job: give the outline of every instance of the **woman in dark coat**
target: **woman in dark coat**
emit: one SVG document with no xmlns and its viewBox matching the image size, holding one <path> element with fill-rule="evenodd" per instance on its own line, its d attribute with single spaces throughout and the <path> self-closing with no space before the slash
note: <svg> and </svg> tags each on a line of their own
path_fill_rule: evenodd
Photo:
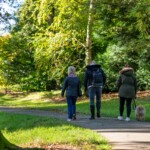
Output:
<svg viewBox="0 0 150 150">
<path fill-rule="evenodd" d="M 64 83 L 62 88 L 62 92 L 61 94 L 63 97 L 66 90 L 66 97 L 68 109 L 68 117 L 67 121 L 75 120 L 76 118 L 76 105 L 77 97 L 80 96 L 78 97 L 82 96 L 81 85 L 80 79 L 76 76 L 75 71 L 75 67 L 71 66 L 68 69 L 68 76 L 65 78 Z"/>
<path fill-rule="evenodd" d="M 127 115 L 125 120 L 128 121 L 130 121 L 131 107 L 131 105 L 132 99 L 136 98 L 136 86 L 137 88 L 136 77 L 134 76 L 133 69 L 134 68 L 132 68 L 127 65 L 120 71 L 120 75 L 118 80 L 117 81 L 117 86 L 119 90 L 120 104 L 119 111 L 120 109 L 120 116 L 118 116 L 118 120 L 123 120 L 124 105 L 126 101 L 126 103 Z"/>
</svg>

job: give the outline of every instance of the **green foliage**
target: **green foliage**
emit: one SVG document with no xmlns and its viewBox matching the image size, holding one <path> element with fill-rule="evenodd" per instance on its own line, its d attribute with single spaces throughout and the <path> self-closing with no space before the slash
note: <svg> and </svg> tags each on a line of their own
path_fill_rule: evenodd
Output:
<svg viewBox="0 0 150 150">
<path fill-rule="evenodd" d="M 67 74 L 67 70 L 68 66 L 72 65 L 76 66 L 77 70 L 79 69 L 77 68 L 82 68 L 84 61 L 84 48 L 85 26 L 85 19 L 87 22 L 87 16 L 81 16 L 80 14 L 85 12 L 84 0 L 79 3 L 75 1 L 65 1 L 59 0 L 54 2 L 52 1 L 48 1 L 50 6 L 51 4 L 54 8 L 54 12 L 49 13 L 53 13 L 53 23 L 49 26 L 48 26 L 46 31 L 41 33 L 37 33 L 35 37 L 34 38 L 33 44 L 35 49 L 35 61 L 38 69 L 46 74 L 49 78 L 49 80 L 51 80 L 55 79 L 57 83 L 58 87 L 65 76 Z"/>
<path fill-rule="evenodd" d="M 149 83 L 149 70 L 150 64 L 148 63 L 149 51 L 150 50 L 146 49 L 146 46 L 144 50 L 139 48 L 140 49 L 134 49 L 132 43 L 128 43 L 128 45 L 124 45 L 124 47 L 121 45 L 120 44 L 116 45 L 111 45 L 108 47 L 106 52 L 102 55 L 98 55 L 97 58 L 98 59 L 100 64 L 103 66 L 108 78 L 107 79 L 107 85 L 109 86 L 109 90 L 114 91 L 116 91 L 116 85 L 115 83 L 119 75 L 119 71 L 121 70 L 124 65 L 128 63 L 131 67 L 133 67 L 137 78 L 138 84 L 138 90 L 145 90 L 150 88 Z M 105 61 L 106 60 L 108 61 Z"/>
<path fill-rule="evenodd" d="M 35 82 L 35 84 L 42 84 L 41 89 L 47 89 L 51 83 L 55 80 L 56 85 L 55 83 L 54 87 L 50 87 L 53 89 L 60 87 L 61 82 L 66 75 L 68 66 L 72 65 L 76 66 L 77 69 L 84 65 L 83 63 L 84 61 L 83 56 L 84 58 L 84 40 L 85 24 L 83 20 L 88 19 L 84 16 L 80 16 L 80 13 L 85 11 L 85 7 L 82 1 L 80 5 L 74 1 L 69 1 L 71 2 L 65 1 L 37 1 L 35 2 L 31 0 L 27 0 L 22 8 L 21 7 L 19 18 L 19 22 L 15 30 L 21 29 L 22 36 L 26 39 L 28 43 L 27 47 L 32 50 L 34 54 L 33 58 L 36 65 L 37 70 L 35 74 L 36 74 L 40 81 L 40 83 Z M 32 75 L 34 79 L 36 77 Z M 29 86 L 28 82 L 26 86 Z M 61 22 L 58 21 L 61 20 Z"/>
<path fill-rule="evenodd" d="M 146 68 L 142 67 L 138 69 L 136 73 L 138 81 L 138 86 L 139 90 L 143 90 L 150 89 L 150 70 L 148 69 L 144 69 Z"/>
<path fill-rule="evenodd" d="M 20 83 L 22 89 L 28 91 L 57 89 L 61 87 L 61 84 L 64 78 L 67 74 L 67 70 L 68 66 L 72 65 L 76 66 L 77 74 L 83 79 L 85 68 L 85 45 L 86 31 L 88 19 L 89 1 L 85 0 L 78 2 L 75 0 L 67 1 L 69 0 L 26 0 L 24 4 L 18 12 L 18 21 L 11 34 L 11 37 L 6 39 L 2 38 L 0 39 L 0 43 L 4 43 L 0 47 L 1 55 L 0 53 L 1 71 L 2 75 L 0 75 L 1 84 L 16 84 Z M 103 67 L 107 75 L 107 83 L 110 91 L 116 91 L 115 82 L 118 76 L 118 71 L 123 67 L 125 63 L 129 63 L 134 69 L 138 79 L 138 85 L 139 89 L 144 90 L 149 88 L 149 84 L 148 76 L 150 65 L 149 63 L 150 55 L 149 51 L 150 47 L 149 42 L 150 38 L 149 33 L 150 22 L 149 5 L 149 0 L 133 0 L 127 1 L 125 0 L 121 1 L 115 0 L 111 1 L 107 0 L 103 1 L 95 1 L 93 19 L 92 44 L 91 42 L 92 59 L 96 59 Z"/>
<path fill-rule="evenodd" d="M 21 83 L 22 78 L 29 78 L 32 74 L 34 77 L 35 70 L 33 58 L 33 53 L 30 48 L 29 50 L 28 44 L 25 38 L 21 38 L 19 34 L 15 34 L 7 40 L 7 44 L 4 45 L 1 56 L 2 56 L 3 60 L 3 64 L 2 62 L 3 68 L 4 76 L 6 80 L 7 84 L 17 84 Z"/>
<path fill-rule="evenodd" d="M 78 70 L 78 66 L 83 62 L 82 57 L 83 59 L 84 54 L 81 50 L 82 45 L 79 45 L 78 41 L 75 39 L 71 39 L 71 35 L 67 34 L 59 33 L 56 34 L 52 36 L 50 33 L 49 38 L 39 38 L 40 43 L 35 44 L 36 49 L 34 57 L 38 69 L 41 70 L 47 74 L 48 74 L 50 80 L 54 79 L 61 80 L 67 73 L 68 66 L 72 65 L 76 66 L 77 70 Z M 73 33 L 72 36 L 73 38 Z M 78 43 L 78 47 L 77 45 Z"/>
</svg>

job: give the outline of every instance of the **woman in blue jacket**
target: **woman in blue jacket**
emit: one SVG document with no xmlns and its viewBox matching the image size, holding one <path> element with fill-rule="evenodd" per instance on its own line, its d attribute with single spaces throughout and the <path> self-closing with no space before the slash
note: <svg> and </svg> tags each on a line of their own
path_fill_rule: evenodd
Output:
<svg viewBox="0 0 150 150">
<path fill-rule="evenodd" d="M 66 96 L 68 111 L 68 117 L 67 121 L 75 120 L 76 118 L 76 105 L 77 97 L 80 96 L 78 97 L 82 96 L 81 85 L 80 79 L 76 76 L 75 71 L 75 67 L 71 66 L 68 69 L 68 75 L 65 79 L 63 85 L 61 94 L 63 97 L 66 90 Z"/>
</svg>

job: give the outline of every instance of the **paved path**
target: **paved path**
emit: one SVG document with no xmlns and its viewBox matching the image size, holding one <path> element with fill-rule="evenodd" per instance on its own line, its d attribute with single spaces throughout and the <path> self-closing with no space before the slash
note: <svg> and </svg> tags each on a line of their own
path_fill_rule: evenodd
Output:
<svg viewBox="0 0 150 150">
<path fill-rule="evenodd" d="M 114 150 L 150 150 L 150 123 L 148 122 L 144 122 L 132 121 L 128 122 L 122 121 L 118 121 L 117 119 L 111 118 L 107 118 L 103 117 L 98 119 L 93 120 L 89 120 L 88 117 L 89 116 L 82 115 L 78 115 L 78 117 L 76 121 L 72 121 L 73 124 L 79 125 L 85 128 L 88 128 L 93 130 L 99 133 L 103 136 L 109 141 L 112 146 Z M 0 111 L 13 113 L 26 114 L 40 116 L 44 116 L 55 117 L 61 119 L 66 119 L 66 114 L 54 112 L 37 110 L 32 110 L 15 108 L 1 107 L 0 106 Z"/>
</svg>

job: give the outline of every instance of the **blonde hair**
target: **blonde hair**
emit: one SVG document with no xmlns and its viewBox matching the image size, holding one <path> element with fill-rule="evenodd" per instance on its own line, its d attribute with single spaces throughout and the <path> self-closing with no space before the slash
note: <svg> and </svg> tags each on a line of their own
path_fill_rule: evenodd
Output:
<svg viewBox="0 0 150 150">
<path fill-rule="evenodd" d="M 72 74 L 76 74 L 75 73 L 76 70 L 74 66 L 69 66 L 68 69 L 68 75 Z"/>
</svg>

